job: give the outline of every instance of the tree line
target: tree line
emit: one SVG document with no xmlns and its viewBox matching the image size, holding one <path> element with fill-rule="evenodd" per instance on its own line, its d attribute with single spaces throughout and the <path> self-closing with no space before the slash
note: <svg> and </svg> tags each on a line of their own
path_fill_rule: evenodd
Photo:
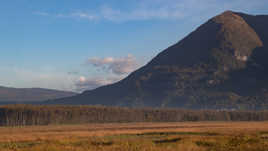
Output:
<svg viewBox="0 0 268 151">
<path fill-rule="evenodd" d="M 172 122 L 195 121 L 264 121 L 268 120 L 268 111 L 239 111 L 217 110 L 195 110 L 173 109 L 169 109 L 157 108 L 159 109 L 147 108 L 140 109 L 134 108 L 111 107 L 99 106 L 67 106 L 49 105 L 45 106 L 37 105 L 7 105 L 5 106 L 0 106 L 0 126 L 15 126 L 38 125 L 49 125 L 72 124 L 104 123 L 117 123 L 140 122 Z"/>
</svg>

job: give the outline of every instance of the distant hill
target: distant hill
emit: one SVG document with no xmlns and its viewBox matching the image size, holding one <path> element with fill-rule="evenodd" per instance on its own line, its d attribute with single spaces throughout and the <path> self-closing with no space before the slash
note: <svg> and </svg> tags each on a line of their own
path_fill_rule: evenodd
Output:
<svg viewBox="0 0 268 151">
<path fill-rule="evenodd" d="M 14 88 L 4 87 L 0 86 L 0 104 L 6 104 L 13 103 L 18 102 L 16 103 L 25 102 L 39 102 L 47 100 L 57 99 L 65 97 L 68 97 L 76 95 L 76 93 L 72 92 L 61 91 L 48 89 L 36 88 Z"/>
<path fill-rule="evenodd" d="M 105 86 L 71 97 L 45 102 L 48 104 L 89 104 L 93 105 L 98 104 L 113 106 L 152 107 L 172 107 L 196 109 L 268 109 L 268 30 L 268 15 L 262 15 L 254 16 L 230 11 L 225 12 L 212 18 L 202 25 L 179 42 L 163 51 L 145 66 L 132 73 L 126 78 L 114 84 Z"/>
</svg>

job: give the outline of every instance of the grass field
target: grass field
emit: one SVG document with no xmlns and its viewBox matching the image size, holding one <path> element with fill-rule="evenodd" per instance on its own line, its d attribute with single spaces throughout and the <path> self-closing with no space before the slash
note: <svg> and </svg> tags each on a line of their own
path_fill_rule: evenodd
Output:
<svg viewBox="0 0 268 151">
<path fill-rule="evenodd" d="M 96 124 L 86 125 L 46 126 L 24 127 L 16 127 L 12 128 L 8 127 L 4 127 L 0 128 L 0 151 L 268 151 L 268 122 L 195 122 L 191 123 L 139 123 L 117 124 Z"/>
</svg>

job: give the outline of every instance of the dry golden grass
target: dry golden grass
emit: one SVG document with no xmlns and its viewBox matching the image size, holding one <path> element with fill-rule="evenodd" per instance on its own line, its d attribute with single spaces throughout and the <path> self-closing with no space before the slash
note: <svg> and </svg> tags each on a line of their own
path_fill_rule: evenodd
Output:
<svg viewBox="0 0 268 151">
<path fill-rule="evenodd" d="M 234 151 L 238 150 L 249 151 L 268 151 L 268 122 L 188 122 L 184 123 L 139 123 L 117 124 L 93 124 L 87 125 L 41 126 L 17 127 L 4 127 L 0 128 L 0 151 L 103 151 L 125 151 L 129 150 L 134 151 L 173 151 L 177 150 L 190 151 Z"/>
</svg>

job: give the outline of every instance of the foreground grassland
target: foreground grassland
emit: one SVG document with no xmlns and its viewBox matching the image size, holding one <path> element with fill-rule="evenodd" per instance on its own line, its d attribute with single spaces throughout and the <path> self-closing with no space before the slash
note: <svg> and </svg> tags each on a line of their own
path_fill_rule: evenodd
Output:
<svg viewBox="0 0 268 151">
<path fill-rule="evenodd" d="M 268 122 L 197 122 L 193 123 L 189 122 L 187 123 L 139 123 L 117 124 L 93 124 L 87 125 L 45 126 L 7 128 L 7 127 L 0 128 L 0 151 L 268 151 Z"/>
</svg>

